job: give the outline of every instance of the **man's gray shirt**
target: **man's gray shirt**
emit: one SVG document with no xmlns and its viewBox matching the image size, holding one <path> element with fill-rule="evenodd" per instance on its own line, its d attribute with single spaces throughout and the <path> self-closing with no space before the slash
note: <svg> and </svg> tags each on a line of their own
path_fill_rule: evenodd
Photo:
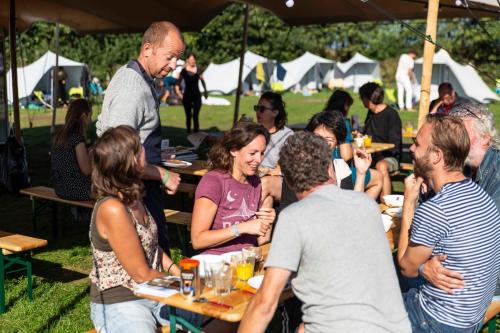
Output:
<svg viewBox="0 0 500 333">
<path fill-rule="evenodd" d="M 327 185 L 321 187 L 302 200 L 291 205 L 279 214 L 270 252 L 265 266 L 285 269 L 297 274 L 292 280 L 292 287 L 295 294 L 304 303 L 302 309 L 306 332 L 412 332 L 404 306 L 391 254 L 378 207 L 374 201 L 362 193 L 340 189 L 334 185 Z"/>
</svg>

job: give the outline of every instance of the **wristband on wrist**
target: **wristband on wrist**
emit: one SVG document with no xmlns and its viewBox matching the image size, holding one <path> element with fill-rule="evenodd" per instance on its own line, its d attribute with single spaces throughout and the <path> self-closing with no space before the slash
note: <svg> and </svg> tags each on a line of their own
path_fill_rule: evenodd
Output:
<svg viewBox="0 0 500 333">
<path fill-rule="evenodd" d="M 173 262 L 172 262 L 169 267 L 167 271 L 167 275 L 170 275 L 170 270 L 175 263 Z"/>
<path fill-rule="evenodd" d="M 233 235 L 236 237 L 239 237 L 240 235 L 240 233 L 238 229 L 236 224 L 233 224 L 231 227 Z"/>
<path fill-rule="evenodd" d="M 166 169 L 162 180 L 163 185 L 166 187 L 169 177 L 169 173 L 171 173 L 167 170 Z"/>
</svg>

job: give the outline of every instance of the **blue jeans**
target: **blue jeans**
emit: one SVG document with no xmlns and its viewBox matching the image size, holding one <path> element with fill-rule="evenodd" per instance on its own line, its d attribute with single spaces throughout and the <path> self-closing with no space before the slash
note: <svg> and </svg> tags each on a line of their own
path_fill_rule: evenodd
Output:
<svg viewBox="0 0 500 333">
<path fill-rule="evenodd" d="M 427 314 L 421 307 L 419 299 L 419 294 L 417 289 L 410 289 L 407 293 L 403 293 L 403 299 L 405 307 L 410 319 L 413 333 L 475 333 L 479 331 L 482 326 L 482 322 L 468 328 L 460 328 L 447 325 L 439 322 Z"/>
<path fill-rule="evenodd" d="M 97 332 L 104 333 L 112 333 L 116 332 L 125 333 L 148 332 L 155 333 L 158 325 L 165 326 L 169 325 L 168 316 L 169 311 L 168 306 L 162 304 L 151 300 L 144 299 L 110 304 L 100 304 L 91 302 L 91 318 Z M 186 311 L 178 309 L 176 314 L 183 317 L 188 320 L 193 324 L 199 326 L 202 322 L 202 316 Z"/>
</svg>

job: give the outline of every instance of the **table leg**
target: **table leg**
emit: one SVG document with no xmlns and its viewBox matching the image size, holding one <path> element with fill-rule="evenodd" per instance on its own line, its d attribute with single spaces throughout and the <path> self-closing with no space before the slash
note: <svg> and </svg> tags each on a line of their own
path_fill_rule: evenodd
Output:
<svg viewBox="0 0 500 333">
<path fill-rule="evenodd" d="M 32 211 L 32 215 L 33 231 L 35 235 L 37 230 L 36 219 L 36 203 L 35 198 L 31 197 Z"/>
<path fill-rule="evenodd" d="M 201 327 L 196 326 L 191 323 L 185 319 L 179 316 L 177 316 L 176 312 L 176 308 L 170 306 L 170 313 L 169 317 L 170 325 L 170 331 L 171 333 L 175 333 L 176 331 L 176 324 L 178 323 L 185 329 L 193 333 L 202 333 L 202 331 Z"/>
<path fill-rule="evenodd" d="M 52 230 L 54 239 L 58 239 L 58 206 L 57 202 L 53 202 L 52 205 Z"/>
</svg>

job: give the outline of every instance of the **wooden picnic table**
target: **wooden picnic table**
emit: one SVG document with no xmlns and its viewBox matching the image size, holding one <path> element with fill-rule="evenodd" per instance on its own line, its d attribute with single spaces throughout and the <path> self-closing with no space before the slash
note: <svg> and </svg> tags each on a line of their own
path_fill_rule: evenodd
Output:
<svg viewBox="0 0 500 333">
<path fill-rule="evenodd" d="M 183 167 L 178 167 L 168 168 L 172 171 L 180 174 L 196 176 L 203 176 L 208 172 L 207 165 L 207 161 L 199 160 L 198 160 L 191 161 L 192 165 L 191 166 Z"/>
<path fill-rule="evenodd" d="M 201 297 L 205 297 L 210 300 L 217 301 L 233 307 L 229 309 L 225 307 L 208 303 L 201 303 L 186 300 L 180 293 L 175 294 L 168 297 L 161 297 L 137 294 L 138 296 L 150 299 L 171 306 L 171 322 L 170 332 L 176 333 L 176 323 L 186 323 L 183 319 L 175 315 L 175 309 L 182 309 L 213 318 L 229 322 L 240 322 L 250 301 L 256 291 L 245 283 L 238 283 L 239 290 L 231 292 L 228 296 L 222 297 L 216 297 L 211 289 L 208 289 L 202 293 Z M 399 233 L 400 219 L 393 218 L 394 223 L 386 234 L 391 250 L 396 248 Z M 289 299 L 294 296 L 292 289 L 285 289 L 280 297 L 280 301 Z M 267 258 L 271 243 L 261 246 L 263 257 Z M 379 204 L 380 212 L 382 212 L 389 207 L 384 204 Z M 201 328 L 189 327 L 193 332 L 201 332 Z M 263 267 L 258 275 L 264 274 Z"/>
<path fill-rule="evenodd" d="M 366 148 L 366 152 L 368 153 L 372 153 L 381 152 L 387 150 L 393 149 L 396 146 L 392 143 L 386 143 L 372 142 L 370 146 Z"/>
</svg>

